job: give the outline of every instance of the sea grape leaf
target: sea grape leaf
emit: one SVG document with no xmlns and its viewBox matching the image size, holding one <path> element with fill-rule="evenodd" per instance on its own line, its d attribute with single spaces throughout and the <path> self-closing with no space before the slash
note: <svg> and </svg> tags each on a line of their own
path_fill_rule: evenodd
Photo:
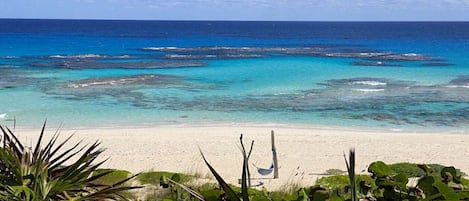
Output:
<svg viewBox="0 0 469 201">
<path fill-rule="evenodd" d="M 200 194 L 207 200 L 220 200 L 223 194 L 223 192 L 222 190 L 214 189 L 208 189 L 210 190 L 206 190 L 200 191 Z"/>
<path fill-rule="evenodd" d="M 419 164 L 418 167 L 424 171 L 426 175 L 431 175 L 432 171 L 432 170 L 428 165 L 424 164 Z"/>
<path fill-rule="evenodd" d="M 257 195 L 255 197 L 254 195 L 251 199 L 251 201 L 272 201 L 264 196 L 258 195 Z"/>
<path fill-rule="evenodd" d="M 181 178 L 182 177 L 178 174 L 176 173 L 171 176 L 171 180 L 175 181 L 176 182 L 180 182 Z"/>
<path fill-rule="evenodd" d="M 383 193 L 383 197 L 387 200 L 399 200 L 399 193 L 397 192 L 392 188 L 385 188 Z"/>
<path fill-rule="evenodd" d="M 314 191 L 313 197 L 313 201 L 325 201 L 329 199 L 329 193 L 325 191 L 316 191 L 315 193 Z"/>
<path fill-rule="evenodd" d="M 364 195 L 367 195 L 370 191 L 372 189 L 372 185 L 370 184 L 366 181 L 360 181 L 359 184 L 359 192 Z"/>
<path fill-rule="evenodd" d="M 368 169 L 368 173 L 369 172 L 373 174 L 373 177 L 382 177 L 391 176 L 393 173 L 392 169 L 387 165 L 383 162 L 381 161 L 378 161 L 371 163 Z"/>
<path fill-rule="evenodd" d="M 342 201 L 345 199 L 340 198 L 338 195 L 332 194 L 332 195 L 329 199 L 329 201 Z"/>
<path fill-rule="evenodd" d="M 445 182 L 446 183 L 452 182 L 453 181 L 458 180 L 457 177 L 456 169 L 453 167 L 445 167 L 441 170 L 440 174 L 442 178 Z"/>
<path fill-rule="evenodd" d="M 377 178 L 375 182 L 377 186 L 382 187 L 380 188 L 389 187 L 393 187 L 397 184 L 395 182 L 390 179 L 386 178 Z"/>
<path fill-rule="evenodd" d="M 429 195 L 432 195 L 434 192 L 433 188 L 433 184 L 435 181 L 434 177 L 430 176 L 425 176 L 419 180 L 418 185 L 420 188 L 428 198 Z"/>
<path fill-rule="evenodd" d="M 404 174 L 398 174 L 393 177 L 393 178 L 397 184 L 398 184 L 401 189 L 405 189 L 408 182 L 408 176 Z"/>
<path fill-rule="evenodd" d="M 445 184 L 442 182 L 438 181 L 434 183 L 433 186 L 436 187 L 441 194 L 445 199 L 446 200 L 458 200 L 458 196 L 454 190 L 449 187 Z"/>
<path fill-rule="evenodd" d="M 310 200 L 304 189 L 305 188 L 301 188 L 301 189 L 298 193 L 299 195 L 297 201 L 310 201 Z"/>
<path fill-rule="evenodd" d="M 308 190 L 309 192 L 309 198 L 314 201 L 325 201 L 329 199 L 330 195 L 328 190 L 319 186 L 313 186 Z"/>
<path fill-rule="evenodd" d="M 461 191 L 457 192 L 457 193 L 459 200 L 465 200 L 469 199 L 469 191 Z"/>
</svg>

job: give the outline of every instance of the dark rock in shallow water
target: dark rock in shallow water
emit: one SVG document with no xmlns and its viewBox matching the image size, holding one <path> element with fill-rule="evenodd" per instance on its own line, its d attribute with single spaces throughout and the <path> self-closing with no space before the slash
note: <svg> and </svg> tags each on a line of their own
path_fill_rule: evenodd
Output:
<svg viewBox="0 0 469 201">
<path fill-rule="evenodd" d="M 60 98 L 68 100 L 89 100 L 102 99 L 101 103 L 108 104 L 125 104 L 146 107 L 156 104 L 153 100 L 149 98 L 141 91 L 150 88 L 154 89 L 159 87 L 163 88 L 172 87 L 189 87 L 190 84 L 185 82 L 185 77 L 167 75 L 151 74 L 141 74 L 139 75 L 135 75 L 114 77 L 100 78 L 85 79 L 74 81 L 67 83 L 60 83 L 41 87 L 41 90 L 45 93 Z"/>
<path fill-rule="evenodd" d="M 329 45 L 330 46 L 321 46 L 319 45 L 307 47 L 301 47 L 228 47 L 230 46 L 220 47 L 215 46 L 209 47 L 148 47 L 139 49 L 142 51 L 150 51 L 166 53 L 177 53 L 164 56 L 165 58 L 174 59 L 192 58 L 197 59 L 224 58 L 252 58 L 268 56 L 284 56 L 288 55 L 299 56 L 328 57 L 365 59 L 375 61 L 432 61 L 436 62 L 441 60 L 425 55 L 414 53 L 406 53 L 386 52 L 375 50 L 365 49 L 361 47 L 345 47 Z"/>
<path fill-rule="evenodd" d="M 455 65 L 450 63 L 436 62 L 428 62 L 430 63 L 425 63 L 421 64 L 421 66 L 428 67 L 434 67 L 443 66 L 441 67 L 446 66 L 451 66 Z"/>
<path fill-rule="evenodd" d="M 83 54 L 81 55 L 53 55 L 45 57 L 47 59 L 130 59 L 133 57 L 129 55 L 111 55 L 93 54 Z"/>
<path fill-rule="evenodd" d="M 114 86 L 137 85 L 143 85 L 160 86 L 179 83 L 182 81 L 183 77 L 165 75 L 147 74 L 143 74 L 141 75 L 137 75 L 121 77 L 104 78 L 79 80 L 74 82 L 69 83 L 66 87 L 69 88 L 82 88 L 93 87 Z"/>
<path fill-rule="evenodd" d="M 391 54 L 376 55 L 378 56 L 369 57 L 370 60 L 389 61 L 431 61 L 434 60 L 430 57 L 425 55 L 413 53 L 397 54 L 399 53 L 389 53 Z"/>
<path fill-rule="evenodd" d="M 359 61 L 355 62 L 352 62 L 352 65 L 357 66 L 377 66 L 394 67 L 400 67 L 401 65 L 402 64 L 392 63 L 388 63 L 380 61 Z"/>
<path fill-rule="evenodd" d="M 32 78 L 24 76 L 19 74 L 13 73 L 8 71 L 8 69 L 1 69 L 0 74 L 0 89 L 14 88 L 28 86 L 41 84 L 41 83 L 46 81 L 48 79 L 44 78 L 45 79 L 39 78 Z"/>
<path fill-rule="evenodd" d="M 167 54 L 169 55 L 164 55 L 163 58 L 168 59 L 177 59 L 181 60 L 186 59 L 194 60 L 205 59 L 231 59 L 250 58 L 260 58 L 264 56 L 265 55 L 257 54 L 220 54 L 216 55 L 212 54 L 201 55 L 187 54 Z"/>
<path fill-rule="evenodd" d="M 148 89 L 154 90 L 157 88 L 170 88 L 182 90 L 210 90 L 215 88 L 218 86 L 189 82 L 186 77 L 157 74 L 140 74 L 138 75 L 134 75 L 113 77 L 95 78 L 78 80 L 65 83 L 57 83 L 41 86 L 40 90 L 49 95 L 68 100 L 92 100 L 101 99 L 98 103 L 109 104 L 126 104 L 142 108 L 154 108 L 158 105 L 163 104 L 170 104 L 176 101 L 165 97 L 161 97 L 151 93 Z"/>
<path fill-rule="evenodd" d="M 376 121 L 380 121 L 387 122 L 393 124 L 398 125 L 402 124 L 401 120 L 397 117 L 391 114 L 385 113 L 369 113 L 371 114 L 355 115 L 350 115 L 355 119 L 370 119 Z"/>
<path fill-rule="evenodd" d="M 469 88 L 469 75 L 463 75 L 465 76 L 460 76 L 457 78 L 450 81 L 450 84 L 462 86 L 468 86 Z"/>
<path fill-rule="evenodd" d="M 359 87 L 360 88 L 366 87 L 369 88 L 391 89 L 394 88 L 402 88 L 412 86 L 416 83 L 415 82 L 395 80 L 392 80 L 384 78 L 359 77 L 357 78 L 339 79 L 335 79 L 329 80 L 325 83 L 320 84 L 323 85 L 334 88 L 342 88 L 346 89 Z"/>
<path fill-rule="evenodd" d="M 35 62 L 30 64 L 30 66 L 37 67 L 51 67 L 67 69 L 111 69 L 109 68 L 118 69 L 153 69 L 176 68 L 199 67 L 207 66 L 205 62 L 193 61 L 170 61 L 148 62 L 99 62 L 92 60 L 67 60 L 69 61 L 53 62 Z"/>
<path fill-rule="evenodd" d="M 16 68 L 16 66 L 8 65 L 4 65 L 0 64 L 0 69 L 7 69 Z"/>
<path fill-rule="evenodd" d="M 335 51 L 331 52 L 325 52 L 321 54 L 321 56 L 330 57 L 349 58 L 372 58 L 387 55 L 390 53 L 376 52 L 351 52 L 350 50 L 346 52 Z"/>
</svg>

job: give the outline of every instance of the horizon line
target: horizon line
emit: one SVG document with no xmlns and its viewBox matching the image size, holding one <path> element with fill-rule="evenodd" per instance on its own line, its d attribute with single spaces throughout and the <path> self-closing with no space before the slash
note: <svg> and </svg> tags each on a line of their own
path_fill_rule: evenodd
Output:
<svg viewBox="0 0 469 201">
<path fill-rule="evenodd" d="M 257 19 L 123 19 L 101 18 L 11 18 L 7 17 L 7 18 L 0 17 L 0 20 L 67 20 L 74 21 L 72 20 L 105 21 L 173 21 L 178 22 L 176 21 L 183 22 L 391 22 L 389 23 L 396 22 L 469 22 L 469 20 L 273 20 L 261 19 L 263 20 Z"/>
</svg>

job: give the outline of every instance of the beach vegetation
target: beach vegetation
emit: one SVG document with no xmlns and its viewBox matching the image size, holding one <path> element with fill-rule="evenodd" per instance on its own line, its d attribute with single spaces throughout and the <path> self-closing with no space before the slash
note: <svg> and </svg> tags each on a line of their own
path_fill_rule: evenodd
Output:
<svg viewBox="0 0 469 201">
<path fill-rule="evenodd" d="M 352 148 L 344 157 L 347 171 L 332 169 L 325 172 L 329 175 L 317 180 L 315 185 L 304 187 L 297 182 L 289 182 L 278 191 L 268 191 L 264 188 L 258 189 L 250 187 L 247 164 L 252 147 L 247 152 L 240 137 L 243 162 L 240 186 L 229 184 L 215 169 L 208 161 L 204 154 L 200 151 L 203 160 L 213 176 L 215 181 L 179 173 L 160 171 L 150 171 L 135 175 L 125 170 L 99 169 L 104 161 L 98 161 L 98 156 L 104 151 L 98 142 L 88 145 L 74 144 L 70 146 L 65 146 L 71 138 L 70 136 L 60 143 L 57 132 L 49 141 L 44 140 L 45 123 L 35 146 L 31 147 L 25 146 L 12 131 L 5 127 L 1 127 L 0 150 L 0 201 L 41 201 L 72 200 L 81 201 L 128 200 L 151 201 L 155 200 L 176 201 L 182 200 L 193 201 L 202 200 L 211 201 L 219 200 L 242 201 L 327 201 L 382 200 L 404 200 L 408 201 L 427 200 L 469 200 L 469 180 L 464 178 L 465 174 L 455 167 L 432 164 L 399 163 L 387 164 L 381 161 L 376 161 L 370 164 L 365 173 L 355 174 L 355 152 Z M 145 188 L 138 191 L 128 191 L 139 187 L 145 184 Z"/>
<path fill-rule="evenodd" d="M 104 200 L 127 200 L 126 196 L 122 193 L 133 189 L 140 188 L 139 186 L 125 186 L 123 184 L 135 177 L 133 176 L 107 184 L 98 181 L 113 171 L 106 171 L 102 170 L 96 173 L 95 172 L 105 161 L 97 161 L 104 149 L 100 147 L 100 143 L 96 142 L 90 145 L 84 145 L 80 142 L 70 146 L 65 146 L 72 136 L 67 138 L 61 142 L 58 141 L 59 135 L 57 131 L 48 142 L 43 140 L 45 131 L 46 124 L 44 123 L 38 139 L 34 147 L 29 147 L 24 145 L 11 130 L 6 127 L 0 126 L 1 133 L 0 140 L 0 200 L 5 201 L 44 201 L 67 200 L 85 201 Z"/>
<path fill-rule="evenodd" d="M 180 173 L 169 172 L 163 171 L 150 171 L 148 172 L 144 172 L 137 176 L 135 179 L 142 184 L 148 184 L 156 186 L 165 185 L 169 183 L 163 179 L 165 178 L 170 178 L 175 181 L 178 182 L 184 181 L 186 182 L 191 180 L 191 176 Z"/>
<path fill-rule="evenodd" d="M 209 167 L 219 183 L 218 187 L 208 186 L 204 189 L 200 188 L 195 188 L 205 200 L 267 200 L 271 201 L 276 200 L 311 200 L 315 201 L 324 200 L 338 201 L 353 200 L 422 200 L 469 200 L 469 193 L 466 189 L 467 180 L 462 177 L 463 174 L 453 167 L 441 167 L 441 165 L 431 165 L 438 168 L 434 169 L 428 165 L 416 165 L 424 174 L 420 176 L 414 172 L 410 172 L 411 177 L 406 172 L 415 164 L 404 163 L 402 167 L 398 167 L 401 163 L 388 165 L 381 161 L 377 161 L 370 164 L 365 174 L 355 174 L 354 169 L 355 155 L 353 150 L 350 150 L 348 159 L 346 159 L 348 174 L 344 175 L 334 175 L 325 177 L 318 179 L 315 185 L 310 187 L 299 187 L 295 186 L 295 190 L 286 190 L 270 192 L 264 190 L 257 190 L 249 188 L 243 189 L 243 186 L 239 187 L 227 184 L 223 179 L 202 156 Z M 231 191 L 233 197 L 228 197 L 227 191 Z M 242 197 L 243 190 L 248 197 Z"/>
<path fill-rule="evenodd" d="M 414 177 L 421 177 L 426 175 L 425 171 L 420 168 L 419 169 L 419 164 L 413 163 L 401 162 L 403 163 L 398 163 L 390 164 L 389 167 L 396 173 L 400 173 L 408 175 Z M 431 168 L 433 173 L 434 174 L 438 174 L 446 166 L 439 164 L 427 164 L 427 166 Z M 456 173 L 459 175 L 466 176 L 466 174 L 459 169 L 456 169 Z"/>
<path fill-rule="evenodd" d="M 99 174 L 108 173 L 103 176 L 97 179 L 96 182 L 96 183 L 104 185 L 111 185 L 120 181 L 122 181 L 128 178 L 131 174 L 130 172 L 125 170 L 105 169 L 98 169 L 93 172 L 92 176 L 101 175 Z"/>
<path fill-rule="evenodd" d="M 350 149 L 349 152 L 349 157 L 348 161 L 347 158 L 345 154 L 344 155 L 345 162 L 347 169 L 350 185 L 350 193 L 351 199 L 352 201 L 356 201 L 357 199 L 356 183 L 355 166 L 355 151 L 354 149 Z"/>
<path fill-rule="evenodd" d="M 329 200 L 334 201 L 377 200 L 469 200 L 469 191 L 465 190 L 469 181 L 463 178 L 464 173 L 453 167 L 447 167 L 436 164 L 427 165 L 408 163 L 398 163 L 389 165 L 378 160 L 369 165 L 367 173 L 355 174 L 355 152 L 352 148 L 349 152 L 348 157 L 344 154 L 345 162 L 347 170 L 345 175 L 343 171 L 334 169 L 329 171 L 330 176 L 319 178 L 314 186 L 307 187 L 291 184 L 282 187 L 281 191 L 270 192 L 264 189 L 260 190 L 249 188 L 247 161 L 250 152 L 247 152 L 240 137 L 243 160 L 243 168 L 240 182 L 242 186 L 234 186 L 227 183 L 223 178 L 210 164 L 203 153 L 201 152 L 203 160 L 217 181 L 219 185 L 207 184 L 189 187 L 167 178 L 169 186 L 174 190 L 163 199 L 168 201 L 173 200 L 234 200 L 243 201 L 254 200 L 258 201 L 293 200 L 304 201 L 308 200 L 317 201 Z M 168 177 L 172 175 L 164 175 L 161 177 Z"/>
</svg>

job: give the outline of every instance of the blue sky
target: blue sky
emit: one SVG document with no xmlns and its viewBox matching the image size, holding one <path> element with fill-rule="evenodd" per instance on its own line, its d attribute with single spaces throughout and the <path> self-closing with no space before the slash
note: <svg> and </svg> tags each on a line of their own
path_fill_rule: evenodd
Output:
<svg viewBox="0 0 469 201">
<path fill-rule="evenodd" d="M 37 0 L 0 0 L 0 18 L 48 18 L 71 19 L 138 19 L 161 20 L 296 20 L 319 21 L 441 21 L 469 21 L 469 0 L 171 0 Z"/>
</svg>

